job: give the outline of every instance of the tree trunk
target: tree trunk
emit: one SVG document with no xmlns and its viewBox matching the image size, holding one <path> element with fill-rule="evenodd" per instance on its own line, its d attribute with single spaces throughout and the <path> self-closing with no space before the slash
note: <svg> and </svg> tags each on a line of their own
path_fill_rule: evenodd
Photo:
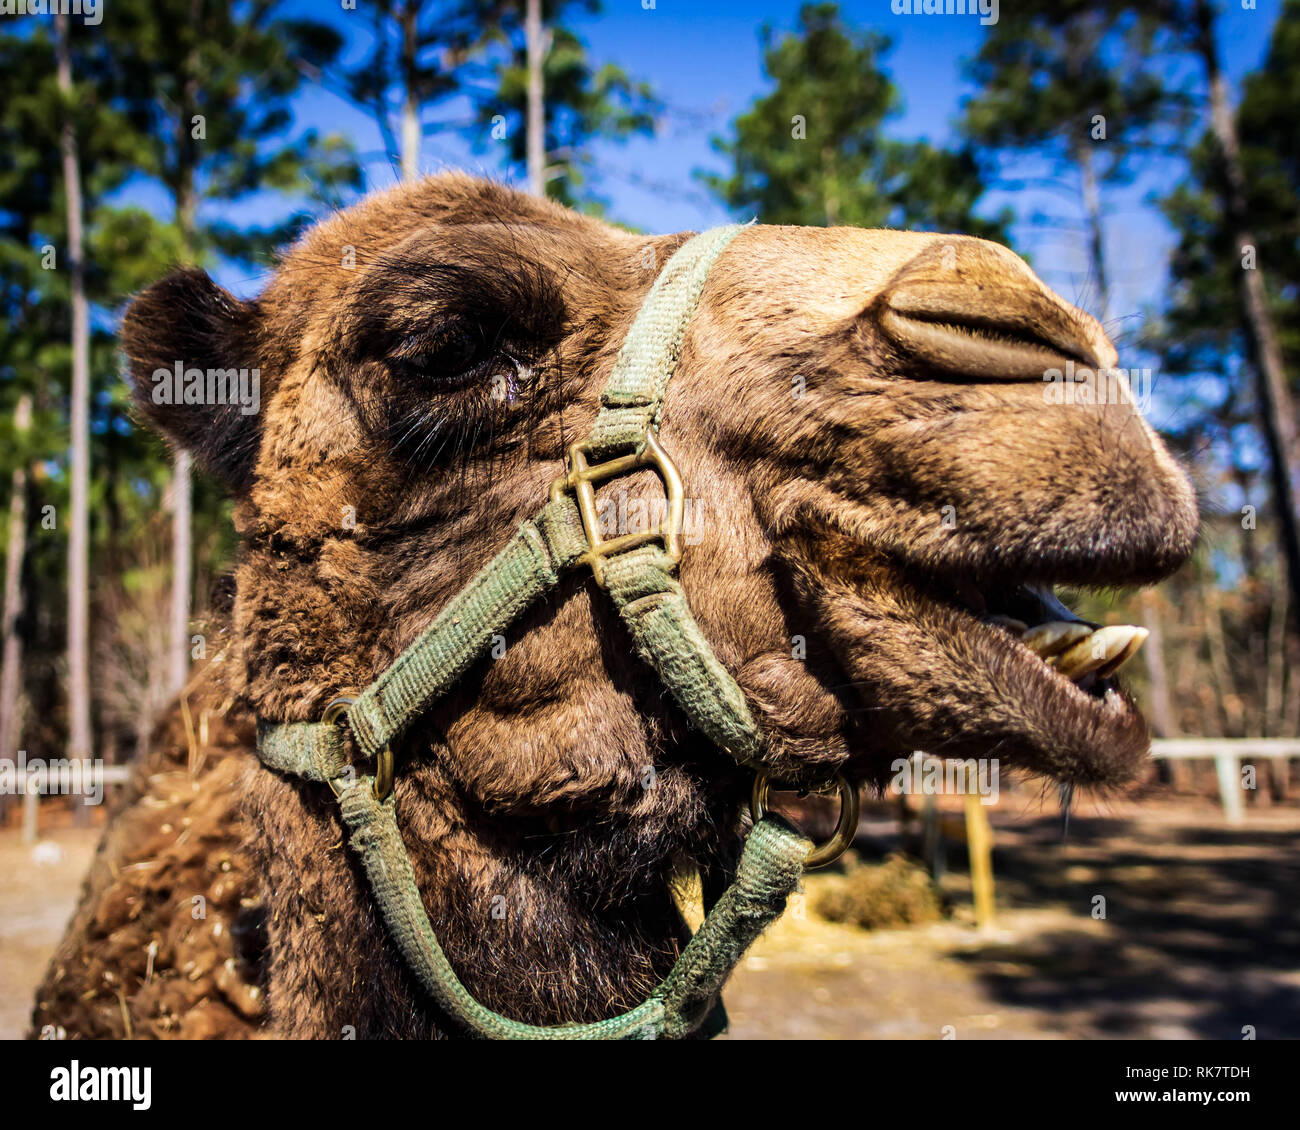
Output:
<svg viewBox="0 0 1300 1130">
<path fill-rule="evenodd" d="M 89 410 L 90 392 L 88 308 L 85 287 L 83 256 L 82 201 L 78 146 L 73 123 L 68 119 L 62 127 L 61 144 L 66 207 L 71 301 L 72 380 L 70 402 L 70 454 L 71 518 L 69 535 L 67 656 L 69 720 L 68 758 L 79 759 L 92 757 L 91 698 L 89 675 L 89 597 L 88 593 L 89 539 L 88 489 L 89 479 Z M 70 100 L 72 89 L 68 16 L 56 16 L 57 53 L 57 80 L 60 91 Z M 78 814 L 88 811 L 84 805 L 75 805 Z"/>
<path fill-rule="evenodd" d="M 1263 577 L 1258 544 L 1259 534 L 1255 528 L 1249 528 L 1245 522 L 1236 522 L 1243 571 L 1248 581 L 1258 581 Z M 1241 493 L 1242 497 L 1248 499 L 1252 497 L 1255 484 L 1253 470 L 1242 466 L 1234 460 L 1229 472 L 1233 482 Z M 1269 584 L 1286 586 L 1287 580 L 1284 568 L 1277 578 L 1269 580 Z"/>
<path fill-rule="evenodd" d="M 1280 546 L 1287 566 L 1292 622 L 1295 626 L 1300 609 L 1300 513 L 1297 509 L 1295 470 L 1297 459 L 1295 418 L 1281 351 L 1270 314 L 1262 269 L 1257 265 L 1252 269 L 1241 268 L 1239 287 L 1249 353 L 1256 378 L 1256 391 L 1262 428 L 1269 452 L 1270 474 L 1278 521 Z M 1220 153 L 1226 187 L 1224 212 L 1237 254 L 1258 246 L 1247 221 L 1247 193 L 1234 114 L 1230 105 L 1226 82 L 1220 68 L 1215 27 L 1215 11 L 1209 0 L 1196 0 L 1196 46 L 1204 64 L 1210 91 L 1211 125 Z"/>
<path fill-rule="evenodd" d="M 1266 648 L 1265 687 L 1261 736 L 1268 737 L 1286 736 L 1285 707 L 1286 682 L 1288 677 L 1286 625 L 1289 618 L 1288 588 L 1285 584 L 1274 581 L 1277 596 L 1271 604 Z"/>
<path fill-rule="evenodd" d="M 402 53 L 403 100 L 401 115 L 401 150 L 400 155 L 402 180 L 409 181 L 417 179 L 419 175 L 421 132 L 416 82 L 419 0 L 410 0 L 399 13 L 403 38 Z"/>
<path fill-rule="evenodd" d="M 525 23 L 527 66 L 527 118 L 526 131 L 527 172 L 530 192 L 539 196 L 545 195 L 546 175 L 545 115 L 544 94 L 544 65 L 545 45 L 543 39 L 541 0 L 527 0 Z"/>
<path fill-rule="evenodd" d="M 1150 590 L 1143 590 L 1140 599 L 1143 623 L 1150 634 L 1143 649 L 1150 683 L 1151 700 L 1149 710 L 1153 727 L 1158 737 L 1169 738 L 1178 736 L 1178 727 L 1171 701 L 1167 669 L 1164 660 L 1163 631 L 1154 593 Z"/>
<path fill-rule="evenodd" d="M 177 451 L 173 460 L 172 493 L 172 584 L 170 608 L 168 686 L 171 693 L 178 695 L 187 682 L 189 670 L 192 567 L 192 463 L 189 452 Z M 197 53 L 191 52 L 187 60 L 183 99 L 177 122 L 176 214 L 184 258 L 192 263 L 196 258 L 197 194 L 194 177 L 198 158 L 194 143 L 192 118 L 198 107 L 199 82 Z M 194 29 L 199 27 L 202 15 L 202 0 L 191 0 L 191 19 Z"/>
<path fill-rule="evenodd" d="M 23 614 L 22 577 L 25 557 L 27 473 L 26 464 L 20 463 L 13 471 L 6 543 L 7 548 L 3 595 L 3 621 L 0 627 L 0 758 L 15 758 L 21 739 L 21 694 L 22 638 L 19 627 Z M 32 402 L 30 394 L 23 394 L 18 401 L 14 417 L 15 432 L 22 443 L 30 429 Z M 9 796 L 0 798 L 0 825 L 4 818 Z"/>
<path fill-rule="evenodd" d="M 1223 624 L 1222 596 L 1219 589 L 1211 584 L 1206 593 L 1206 634 L 1213 677 L 1213 687 L 1222 715 L 1221 737 L 1245 737 L 1243 699 L 1233 673 L 1233 665 L 1229 656 Z"/>
<path fill-rule="evenodd" d="M 835 166 L 835 148 L 830 144 L 823 146 L 822 155 L 823 178 L 822 183 L 822 201 L 825 226 L 830 227 L 838 226 L 840 219 L 840 205 L 838 193 L 832 186 L 837 183 L 832 171 Z"/>
<path fill-rule="evenodd" d="M 1081 118 L 1072 124 L 1069 150 L 1080 174 L 1080 189 L 1086 224 L 1089 262 L 1097 288 L 1098 319 L 1104 326 L 1110 317 L 1110 293 L 1100 193 L 1091 146 L 1093 142 L 1087 118 Z M 1086 79 L 1088 68 L 1093 66 L 1103 28 L 1090 14 L 1083 14 L 1071 21 L 1066 33 L 1066 72 L 1074 84 L 1081 86 Z"/>
<path fill-rule="evenodd" d="M 1076 144 L 1075 158 L 1080 170 L 1081 190 L 1087 222 L 1090 265 L 1096 282 L 1098 310 L 1097 318 L 1104 328 L 1110 317 L 1110 291 L 1104 241 L 1104 226 L 1101 209 L 1100 194 L 1089 144 L 1086 140 L 1079 139 Z"/>
<path fill-rule="evenodd" d="M 1300 648 L 1294 648 L 1294 641 L 1288 641 L 1287 646 L 1290 659 L 1283 706 L 1283 716 L 1281 736 L 1300 737 L 1300 655 L 1295 654 Z"/>
</svg>

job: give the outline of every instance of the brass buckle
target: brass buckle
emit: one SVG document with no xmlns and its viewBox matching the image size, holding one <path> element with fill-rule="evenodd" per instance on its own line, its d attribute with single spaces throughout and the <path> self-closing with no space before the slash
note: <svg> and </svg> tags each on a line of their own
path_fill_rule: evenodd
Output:
<svg viewBox="0 0 1300 1130">
<path fill-rule="evenodd" d="M 636 453 L 596 463 L 589 461 L 590 443 L 584 442 L 571 445 L 568 454 L 568 472 L 554 480 L 550 489 L 550 497 L 553 502 L 566 490 L 572 489 L 589 547 L 578 561 L 590 566 L 598 584 L 605 588 L 604 564 L 607 557 L 658 539 L 674 562 L 680 561 L 683 552 L 684 488 L 680 472 L 651 430 L 646 432 L 644 445 Z M 666 520 L 645 531 L 603 539 L 600 533 L 595 493 L 596 484 L 645 468 L 655 469 L 664 484 L 667 500 Z"/>
<path fill-rule="evenodd" d="M 390 747 L 386 746 L 377 756 L 376 772 L 373 782 L 374 795 L 381 802 L 387 799 L 393 789 L 395 773 L 393 756 Z M 339 696 L 332 700 L 326 707 L 322 719 L 323 724 L 335 724 L 357 700 L 353 696 Z M 331 778 L 328 782 L 336 797 L 341 797 L 341 791 Z"/>
<path fill-rule="evenodd" d="M 839 858 L 852 843 L 855 836 L 860 814 L 860 801 L 858 791 L 843 774 L 837 774 L 834 779 L 840 797 L 840 814 L 836 829 L 831 838 L 822 844 L 815 845 L 805 861 L 805 870 L 811 870 L 825 866 Z M 755 822 L 762 819 L 767 804 L 770 779 L 765 770 L 759 770 L 756 774 L 751 797 L 751 814 Z"/>
</svg>

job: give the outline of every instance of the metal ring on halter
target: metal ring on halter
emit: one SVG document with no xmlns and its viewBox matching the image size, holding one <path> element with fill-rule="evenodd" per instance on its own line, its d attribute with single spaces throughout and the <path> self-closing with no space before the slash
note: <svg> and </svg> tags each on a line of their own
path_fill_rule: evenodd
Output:
<svg viewBox="0 0 1300 1130">
<path fill-rule="evenodd" d="M 805 869 L 809 870 L 821 867 L 835 861 L 853 842 L 859 820 L 860 806 L 858 791 L 843 774 L 837 774 L 834 780 L 840 799 L 840 813 L 836 829 L 831 838 L 822 844 L 815 845 L 805 861 Z M 751 799 L 751 814 L 755 822 L 763 818 L 771 781 L 765 769 L 756 773 Z"/>
<path fill-rule="evenodd" d="M 393 788 L 395 772 L 393 756 L 390 747 L 385 746 L 376 758 L 376 771 L 373 783 L 374 796 L 381 801 L 387 799 Z M 322 717 L 322 722 L 326 724 L 335 724 L 357 700 L 353 697 L 339 696 L 328 704 Z M 332 778 L 328 783 L 337 798 L 341 795 L 341 791 Z"/>
</svg>

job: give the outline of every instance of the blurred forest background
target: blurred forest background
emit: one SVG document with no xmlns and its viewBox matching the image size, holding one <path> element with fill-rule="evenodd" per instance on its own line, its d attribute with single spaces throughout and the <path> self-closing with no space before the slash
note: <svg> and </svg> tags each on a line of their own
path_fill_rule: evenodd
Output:
<svg viewBox="0 0 1300 1130">
<path fill-rule="evenodd" d="M 786 5 L 783 19 L 709 45 L 719 55 L 754 55 L 761 85 L 719 108 L 678 105 L 657 89 L 655 67 L 632 68 L 590 46 L 608 15 L 592 0 L 332 0 L 310 5 L 258 0 L 101 0 L 99 17 L 0 16 L 0 303 L 0 520 L 4 557 L 0 755 L 130 758 L 196 658 L 216 643 L 234 550 L 225 498 L 131 420 L 114 332 L 128 296 L 183 261 L 200 264 L 245 294 L 258 289 L 280 247 L 312 222 L 370 189 L 458 163 L 643 230 L 675 230 L 683 212 L 777 223 L 915 227 L 977 234 L 1009 243 L 1107 326 L 1127 368 L 1151 368 L 1156 396 L 1150 413 L 1192 469 L 1204 502 L 1205 538 L 1195 562 L 1151 594 L 1086 594 L 1082 607 L 1096 619 L 1146 624 L 1153 632 L 1133 678 L 1156 731 L 1165 736 L 1293 736 L 1300 733 L 1300 448 L 1294 423 L 1300 373 L 1300 0 L 1016 1 L 989 27 L 970 16 L 897 16 L 889 3 Z M 890 62 L 901 38 L 934 40 L 931 66 L 954 96 L 939 141 L 903 129 L 905 100 L 927 89 L 895 79 Z M 703 13 L 630 3 L 669 66 L 674 40 L 707 34 Z M 687 135 L 709 139 L 708 159 L 680 183 L 665 185 L 658 156 Z M 1165 251 L 1137 289 L 1120 281 L 1147 244 Z M 1116 202 L 1138 211 L 1145 238 L 1115 237 Z M 1227 68 L 1231 45 L 1247 31 L 1260 46 L 1249 68 Z M 1060 240 L 1080 267 L 1068 287 L 1050 269 Z M 945 38 L 960 23 L 965 51 Z"/>
</svg>

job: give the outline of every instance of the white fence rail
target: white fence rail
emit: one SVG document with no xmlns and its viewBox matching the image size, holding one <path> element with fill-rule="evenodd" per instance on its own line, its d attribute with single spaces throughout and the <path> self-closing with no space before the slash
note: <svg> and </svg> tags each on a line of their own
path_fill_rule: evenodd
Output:
<svg viewBox="0 0 1300 1130">
<path fill-rule="evenodd" d="M 1200 739 L 1161 739 L 1152 741 L 1152 758 L 1157 759 L 1178 760 L 1207 759 L 1215 762 L 1221 801 L 1227 822 L 1236 826 L 1244 822 L 1244 794 L 1240 763 L 1251 760 L 1274 759 L 1281 760 L 1300 759 L 1300 739 Z"/>
<path fill-rule="evenodd" d="M 52 785 L 57 786 L 53 791 L 58 795 L 75 795 L 84 799 L 86 781 L 101 786 L 126 783 L 130 779 L 131 767 L 123 765 L 105 766 L 97 765 L 85 770 L 81 763 L 75 768 L 66 764 L 53 769 L 46 767 L 36 769 L 22 768 L 17 771 L 16 791 L 24 797 L 22 834 L 24 843 L 33 845 L 38 837 L 38 807 L 41 794 L 50 792 Z"/>
<path fill-rule="evenodd" d="M 1240 769 L 1243 761 L 1270 759 L 1281 760 L 1300 759 L 1300 739 L 1228 739 L 1194 738 L 1190 739 L 1157 739 L 1152 742 L 1152 759 L 1177 760 L 1211 759 L 1215 763 L 1222 805 L 1228 823 L 1238 825 L 1244 822 L 1244 793 Z M 65 765 L 57 768 L 20 769 L 17 774 L 17 791 L 24 796 L 23 837 L 25 843 L 35 843 L 38 836 L 40 794 L 49 792 L 51 784 L 57 784 L 57 794 L 66 795 L 83 788 L 87 772 L 93 781 L 107 786 L 124 784 L 130 779 L 131 767 L 123 765 L 98 766 L 88 772 Z"/>
</svg>

